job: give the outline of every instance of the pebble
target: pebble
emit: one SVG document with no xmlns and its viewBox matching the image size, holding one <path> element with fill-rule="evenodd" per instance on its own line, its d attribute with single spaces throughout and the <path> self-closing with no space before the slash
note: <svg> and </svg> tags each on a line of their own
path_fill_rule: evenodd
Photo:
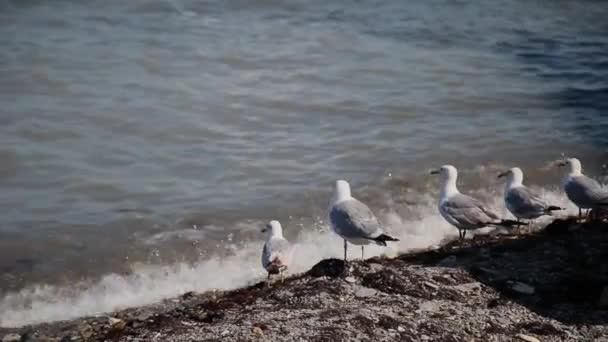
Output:
<svg viewBox="0 0 608 342">
<path fill-rule="evenodd" d="M 535 288 L 527 284 L 520 282 L 514 282 L 511 286 L 512 290 L 522 294 L 531 295 L 535 293 Z"/>
<path fill-rule="evenodd" d="M 376 273 L 384 269 L 384 266 L 380 264 L 376 263 L 371 263 L 370 265 L 369 263 L 370 270 L 372 273 Z"/>
<path fill-rule="evenodd" d="M 538 338 L 531 336 L 523 334 L 517 334 L 516 337 L 523 341 L 530 342 L 540 342 L 540 340 Z"/>
<path fill-rule="evenodd" d="M 361 286 L 355 293 L 355 297 L 360 298 L 364 298 L 374 296 L 377 292 L 377 290 L 370 288 Z"/>
<path fill-rule="evenodd" d="M 109 319 L 109 323 L 112 327 L 113 328 L 117 330 L 123 330 L 126 326 L 126 322 L 123 320 L 118 318 L 110 317 Z"/>
<path fill-rule="evenodd" d="M 438 289 L 439 287 L 439 286 L 430 282 L 426 281 L 423 284 L 428 287 L 434 289 Z"/>
<path fill-rule="evenodd" d="M 419 310 L 429 312 L 435 312 L 439 310 L 439 305 L 437 302 L 433 301 L 428 301 L 424 302 L 419 305 Z"/>
<path fill-rule="evenodd" d="M 264 334 L 263 330 L 259 327 L 255 326 L 257 327 L 253 327 L 252 331 L 254 335 L 259 336 L 260 336 L 260 337 L 264 335 Z"/>
<path fill-rule="evenodd" d="M 476 282 L 472 282 L 470 283 L 466 283 L 455 286 L 454 285 L 454 289 L 464 292 L 471 292 L 479 290 L 481 288 L 481 284 Z"/>
<path fill-rule="evenodd" d="M 2 342 L 16 342 L 21 340 L 21 336 L 17 334 L 11 333 L 13 334 L 9 334 L 5 335 L 2 339 Z"/>
<path fill-rule="evenodd" d="M 353 277 L 351 276 L 347 277 L 345 279 L 346 282 L 351 283 L 355 283 L 356 281 L 357 280 Z"/>
</svg>

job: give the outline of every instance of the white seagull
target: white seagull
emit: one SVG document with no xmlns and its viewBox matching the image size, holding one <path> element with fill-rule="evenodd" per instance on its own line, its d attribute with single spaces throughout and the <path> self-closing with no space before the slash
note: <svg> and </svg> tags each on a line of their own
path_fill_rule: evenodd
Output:
<svg viewBox="0 0 608 342">
<path fill-rule="evenodd" d="M 506 177 L 506 182 L 504 194 L 504 199 L 507 209 L 516 217 L 518 222 L 522 219 L 532 220 L 544 215 L 552 215 L 552 211 L 564 209 L 558 206 L 550 205 L 533 192 L 523 184 L 523 173 L 520 168 L 515 167 L 498 175 L 499 178 Z"/>
<path fill-rule="evenodd" d="M 346 262 L 347 256 L 347 241 L 352 244 L 361 246 L 361 257 L 364 258 L 364 246 L 372 243 L 386 247 L 386 241 L 398 241 L 400 240 L 384 234 L 379 222 L 370 209 L 363 203 L 352 197 L 350 186 L 347 181 L 341 180 L 336 181 L 329 211 L 329 217 L 331 225 L 333 231 L 344 239 L 344 259 Z"/>
<path fill-rule="evenodd" d="M 568 197 L 573 203 L 579 207 L 579 219 L 582 215 L 582 209 L 596 209 L 595 212 L 599 209 L 603 209 L 608 208 L 608 189 L 604 188 L 596 181 L 586 176 L 582 172 L 582 167 L 580 161 L 575 158 L 569 158 L 557 164 L 558 166 L 567 167 L 567 173 L 563 182 L 564 189 Z"/>
<path fill-rule="evenodd" d="M 281 224 L 275 220 L 271 220 L 261 232 L 267 233 L 267 238 L 263 248 L 262 257 L 262 264 L 268 273 L 268 281 L 273 274 L 280 274 L 283 278 L 283 272 L 285 272 L 290 264 L 293 250 L 291 245 L 283 236 Z"/>
<path fill-rule="evenodd" d="M 461 241 L 465 238 L 467 230 L 474 230 L 490 226 L 511 226 L 517 223 L 511 220 L 502 220 L 497 213 L 490 209 L 480 201 L 467 195 L 460 193 L 456 185 L 458 171 L 453 165 L 443 165 L 440 169 L 431 171 L 431 174 L 439 174 L 441 182 L 440 189 L 440 197 L 438 207 L 440 213 L 446 221 L 458 229 Z"/>
</svg>

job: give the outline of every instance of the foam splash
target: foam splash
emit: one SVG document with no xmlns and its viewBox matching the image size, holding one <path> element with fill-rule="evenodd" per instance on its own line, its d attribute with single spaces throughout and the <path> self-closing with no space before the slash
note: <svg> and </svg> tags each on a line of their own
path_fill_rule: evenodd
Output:
<svg viewBox="0 0 608 342">
<path fill-rule="evenodd" d="M 223 290 L 238 288 L 265 278 L 265 274 L 260 264 L 261 241 L 242 243 L 227 257 L 213 257 L 194 264 L 181 263 L 168 266 L 149 265 L 145 266 L 133 266 L 130 275 L 109 274 L 93 285 L 81 283 L 68 288 L 45 285 L 35 285 L 7 295 L 0 300 L 0 327 L 18 327 L 30 324 L 66 320 L 89 315 L 97 315 L 122 309 L 150 304 L 191 291 L 202 292 L 216 289 Z M 407 207 L 412 217 L 407 218 L 399 214 L 395 205 L 388 203 L 388 210 L 378 213 L 390 232 L 401 240 L 397 243 L 389 244 L 388 248 L 370 245 L 365 248 L 366 257 L 381 255 L 392 256 L 415 249 L 427 248 L 439 244 L 446 238 L 456 236 L 457 231 L 446 223 L 437 212 L 435 200 L 432 196 L 425 196 L 421 204 Z M 303 229 L 295 242 L 296 246 L 291 267 L 291 273 L 304 272 L 321 260 L 330 257 L 343 257 L 343 243 L 325 225 L 323 231 Z M 561 215 L 578 213 L 576 207 L 568 201 L 561 192 L 552 190 L 541 190 L 545 198 L 552 203 L 567 208 Z M 504 208 L 501 195 L 492 195 L 490 199 L 495 208 Z M 349 258 L 359 258 L 360 248 L 349 248 Z"/>
</svg>

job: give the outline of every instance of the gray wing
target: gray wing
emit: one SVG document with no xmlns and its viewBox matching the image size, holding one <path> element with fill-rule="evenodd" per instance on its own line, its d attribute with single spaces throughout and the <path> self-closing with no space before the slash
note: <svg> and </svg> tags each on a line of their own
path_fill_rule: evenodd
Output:
<svg viewBox="0 0 608 342">
<path fill-rule="evenodd" d="M 608 190 L 603 188 L 598 182 L 586 176 L 585 175 L 572 177 L 570 180 L 565 186 L 565 190 L 569 198 L 577 205 L 608 205 Z"/>
<path fill-rule="evenodd" d="M 347 238 L 364 238 L 369 239 L 377 237 L 382 234 L 382 230 L 378 221 L 372 212 L 366 205 L 355 199 L 344 201 L 333 206 L 330 212 L 330 220 L 335 231 L 340 235 Z"/>
<path fill-rule="evenodd" d="M 479 201 L 469 196 L 461 194 L 458 194 L 453 196 L 442 204 L 441 208 L 444 212 L 444 214 L 450 217 L 455 222 L 450 222 L 457 226 L 474 228 L 475 227 L 482 227 L 500 220 L 499 216 Z"/>
<path fill-rule="evenodd" d="M 507 203 L 509 210 L 514 211 L 513 214 L 517 216 L 516 214 L 538 213 L 540 214 L 544 213 L 545 209 L 548 208 L 548 204 L 535 194 L 528 188 L 523 186 L 520 186 L 509 190 L 505 199 Z"/>
<path fill-rule="evenodd" d="M 283 239 L 275 239 L 273 238 L 266 242 L 264 245 L 262 256 L 262 263 L 264 268 L 268 268 L 273 262 L 277 264 L 277 266 L 286 266 L 290 263 L 291 245 L 287 240 Z"/>
</svg>

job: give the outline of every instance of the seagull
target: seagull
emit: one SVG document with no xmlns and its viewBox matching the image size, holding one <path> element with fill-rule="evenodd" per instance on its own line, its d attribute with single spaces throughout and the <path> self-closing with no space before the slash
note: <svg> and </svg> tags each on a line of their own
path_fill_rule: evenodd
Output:
<svg viewBox="0 0 608 342">
<path fill-rule="evenodd" d="M 271 220 L 262 230 L 263 233 L 267 233 L 267 238 L 263 248 L 262 257 L 262 264 L 268 273 L 268 280 L 269 282 L 272 274 L 280 274 L 283 280 L 283 274 L 287 269 L 290 263 L 293 250 L 291 245 L 283 236 L 282 231 L 282 227 L 279 221 Z"/>
<path fill-rule="evenodd" d="M 379 222 L 370 209 L 363 203 L 352 197 L 349 183 L 343 180 L 338 180 L 335 184 L 334 192 L 331 201 L 331 206 L 329 210 L 329 217 L 332 230 L 344 239 L 344 262 L 347 258 L 347 241 L 352 244 L 361 246 L 361 258 L 364 259 L 364 246 L 373 243 L 386 247 L 386 241 L 398 241 L 400 240 L 384 234 Z"/>
<path fill-rule="evenodd" d="M 453 165 L 443 165 L 440 169 L 431 171 L 431 174 L 439 174 L 441 181 L 440 198 L 438 206 L 440 213 L 447 222 L 456 227 L 459 231 L 459 235 L 461 242 L 465 238 L 467 230 L 474 230 L 489 226 L 512 226 L 518 222 L 510 220 L 502 220 L 499 215 L 485 205 L 480 201 L 467 195 L 460 193 L 456 185 L 458 171 Z"/>
<path fill-rule="evenodd" d="M 576 205 L 579 207 L 579 219 L 582 215 L 582 209 L 599 209 L 608 208 L 608 189 L 604 188 L 596 181 L 586 176 L 582 172 L 581 162 L 575 158 L 569 158 L 556 164 L 562 167 L 567 167 L 567 174 L 564 179 L 563 186 L 568 198 Z"/>
<path fill-rule="evenodd" d="M 517 218 L 518 226 L 521 219 L 527 219 L 532 220 L 544 215 L 552 215 L 552 211 L 563 210 L 561 207 L 548 204 L 523 184 L 523 173 L 520 168 L 515 167 L 498 175 L 498 178 L 506 177 L 506 183 L 504 195 L 505 204 L 508 210 Z"/>
</svg>

